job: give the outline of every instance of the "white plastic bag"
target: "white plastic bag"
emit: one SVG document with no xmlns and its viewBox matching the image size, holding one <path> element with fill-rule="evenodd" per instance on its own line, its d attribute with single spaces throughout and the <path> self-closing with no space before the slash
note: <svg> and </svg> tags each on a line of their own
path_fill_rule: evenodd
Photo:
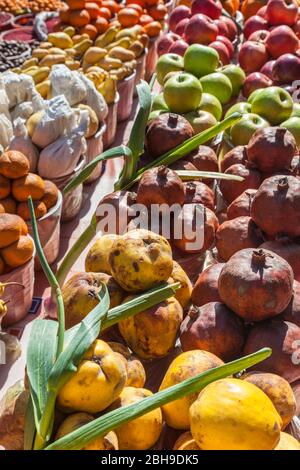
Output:
<svg viewBox="0 0 300 470">
<path fill-rule="evenodd" d="M 40 95 L 36 90 L 33 90 L 32 94 L 31 101 L 27 101 L 17 104 L 10 112 L 12 122 L 14 122 L 17 118 L 21 118 L 27 121 L 32 114 L 37 112 L 45 108 L 45 105 L 47 102 L 43 100 L 43 99 Z"/>
<path fill-rule="evenodd" d="M 85 84 L 87 92 L 86 99 L 81 103 L 87 105 L 91 107 L 95 112 L 99 120 L 100 121 L 104 121 L 108 113 L 108 108 L 104 98 L 96 89 L 94 83 L 82 74 L 78 74 L 83 83 Z"/>
<path fill-rule="evenodd" d="M 87 130 L 89 117 L 88 112 L 84 111 L 84 115 L 81 120 L 79 126 L 68 134 L 59 138 L 55 142 L 43 149 L 40 154 L 38 166 L 38 172 L 41 177 L 49 179 L 64 177 L 72 173 L 78 164 L 80 158 L 86 151 L 86 141 L 84 137 Z M 74 115 L 74 120 L 76 123 L 76 119 Z"/>
<path fill-rule="evenodd" d="M 0 146 L 1 146 L 5 149 L 6 149 L 10 142 L 13 136 L 13 129 L 11 121 L 3 114 L 0 114 Z"/>
<path fill-rule="evenodd" d="M 2 76 L 0 76 L 0 114 L 4 114 L 8 119 L 10 117 L 9 112 L 9 100 L 7 94 L 5 90 L 5 86 L 4 81 Z"/>
<path fill-rule="evenodd" d="M 36 173 L 38 160 L 39 156 L 39 152 L 32 142 L 28 135 L 28 133 L 23 119 L 17 118 L 14 122 L 13 126 L 14 132 L 14 136 L 9 145 L 9 150 L 19 151 L 25 155 L 28 159 L 30 163 L 30 172 Z"/>
<path fill-rule="evenodd" d="M 45 148 L 54 142 L 60 137 L 64 135 L 67 129 L 70 131 L 76 126 L 76 121 L 73 116 L 76 116 L 76 111 L 71 108 L 64 96 L 60 95 L 46 102 L 46 108 L 32 115 L 27 124 L 28 132 L 34 144 L 41 148 Z"/>
<path fill-rule="evenodd" d="M 63 94 L 71 106 L 75 105 L 82 102 L 86 98 L 87 94 L 86 86 L 80 79 L 80 75 L 76 72 L 71 70 L 64 65 L 61 64 L 53 65 L 49 78 L 51 85 L 50 89 L 51 97 L 54 97 Z"/>
<path fill-rule="evenodd" d="M 24 74 L 17 74 L 13 72 L 7 71 L 2 74 L 3 79 L 7 96 L 9 100 L 9 107 L 10 109 L 16 106 L 16 105 L 25 101 L 31 101 L 35 88 L 34 82 L 32 77 L 28 75 Z"/>
</svg>

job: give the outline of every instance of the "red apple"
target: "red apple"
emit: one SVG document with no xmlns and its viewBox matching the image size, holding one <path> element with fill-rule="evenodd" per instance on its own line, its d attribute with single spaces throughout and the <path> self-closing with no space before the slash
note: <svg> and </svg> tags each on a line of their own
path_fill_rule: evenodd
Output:
<svg viewBox="0 0 300 470">
<path fill-rule="evenodd" d="M 295 33 L 299 40 L 300 38 L 300 20 L 298 20 L 296 24 L 293 27 L 293 29 Z"/>
<path fill-rule="evenodd" d="M 252 92 L 258 89 L 265 88 L 271 86 L 273 83 L 271 79 L 262 73 L 260 72 L 254 72 L 250 74 L 249 74 L 246 79 L 244 83 L 242 93 L 243 91 L 243 96 L 247 98 L 251 95 Z"/>
<path fill-rule="evenodd" d="M 239 52 L 238 59 L 240 65 L 247 74 L 254 72 L 259 71 L 262 67 L 268 60 L 268 54 L 266 48 L 264 44 L 259 42 L 246 41 L 241 47 Z"/>
<path fill-rule="evenodd" d="M 169 49 L 176 40 L 180 39 L 180 36 L 177 35 L 171 32 L 163 35 L 162 35 L 158 41 L 157 46 L 157 50 L 158 56 L 160 56 L 167 53 Z"/>
<path fill-rule="evenodd" d="M 217 25 L 218 29 L 218 34 L 227 37 L 229 37 L 229 32 L 227 24 L 221 19 L 217 19 L 216 21 L 215 19 L 215 24 Z"/>
<path fill-rule="evenodd" d="M 226 16 L 222 16 L 222 22 L 223 20 L 226 24 L 228 28 L 228 35 L 229 39 L 233 41 L 237 37 L 238 33 L 238 29 L 234 21 Z"/>
<path fill-rule="evenodd" d="M 245 22 L 244 27 L 244 35 L 247 40 L 253 32 L 260 30 L 267 30 L 268 28 L 268 22 L 264 19 L 261 17 L 257 15 L 251 17 Z"/>
<path fill-rule="evenodd" d="M 248 41 L 255 41 L 265 43 L 269 34 L 269 31 L 265 30 L 260 30 L 253 32 L 248 39 L 250 40 Z"/>
<path fill-rule="evenodd" d="M 273 71 L 274 66 L 276 61 L 275 60 L 271 60 L 271 61 L 266 62 L 262 68 L 261 68 L 260 72 L 268 77 L 272 80 L 274 80 Z"/>
<path fill-rule="evenodd" d="M 273 58 L 277 59 L 279 57 L 284 54 L 291 53 L 295 53 L 299 46 L 299 41 L 297 37 L 293 31 L 289 26 L 282 25 L 275 28 L 271 31 L 266 41 L 266 45 L 267 49 Z"/>
<path fill-rule="evenodd" d="M 175 33 L 182 37 L 183 37 L 185 30 L 186 27 L 189 21 L 189 18 L 184 18 L 178 23 L 175 29 Z"/>
<path fill-rule="evenodd" d="M 256 14 L 259 16 L 260 16 L 265 19 L 266 19 L 266 11 L 267 5 L 265 5 L 259 9 Z"/>
<path fill-rule="evenodd" d="M 226 65 L 230 63 L 230 55 L 228 50 L 226 46 L 223 42 L 217 40 L 209 44 L 209 47 L 211 47 L 217 51 L 219 55 L 220 61 L 221 61 L 222 65 Z"/>
<path fill-rule="evenodd" d="M 215 40 L 218 34 L 218 29 L 213 20 L 206 16 L 202 14 L 195 14 L 189 21 L 185 29 L 185 37 L 188 43 L 191 44 L 198 43 L 203 45 L 207 45 Z"/>
<path fill-rule="evenodd" d="M 189 44 L 185 41 L 183 39 L 179 39 L 173 43 L 168 52 L 171 53 L 177 54 L 183 57 L 187 48 L 189 47 Z"/>
<path fill-rule="evenodd" d="M 175 8 L 171 13 L 169 19 L 169 29 L 174 32 L 178 23 L 184 18 L 188 18 L 192 15 L 191 14 L 190 8 L 184 5 L 180 5 Z"/>
<path fill-rule="evenodd" d="M 270 25 L 284 25 L 293 26 L 297 22 L 298 16 L 298 3 L 294 0 L 269 0 L 266 10 L 266 18 Z"/>
<path fill-rule="evenodd" d="M 220 42 L 224 43 L 228 50 L 230 58 L 232 58 L 234 54 L 234 48 L 232 43 L 228 38 L 221 35 L 218 35 L 216 39 L 216 41 L 220 41 Z"/>
<path fill-rule="evenodd" d="M 203 14 L 215 20 L 219 18 L 222 12 L 222 5 L 220 1 L 218 0 L 194 0 L 191 6 L 191 10 L 192 16 L 196 14 Z"/>
<path fill-rule="evenodd" d="M 300 58 L 292 54 L 284 54 L 276 60 L 273 71 L 274 79 L 281 84 L 288 84 L 296 80 L 300 80 Z"/>
</svg>

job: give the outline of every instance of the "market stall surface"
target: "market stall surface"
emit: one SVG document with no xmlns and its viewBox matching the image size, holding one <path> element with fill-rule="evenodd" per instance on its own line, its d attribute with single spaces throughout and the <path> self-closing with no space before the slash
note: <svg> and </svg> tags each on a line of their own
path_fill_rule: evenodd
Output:
<svg viewBox="0 0 300 470">
<path fill-rule="evenodd" d="M 122 167 L 122 158 L 108 161 L 103 169 L 103 172 L 100 178 L 90 185 L 84 185 L 84 199 L 80 213 L 74 220 L 61 224 L 60 249 L 58 259 L 52 266 L 54 273 L 67 252 L 89 224 L 92 216 L 96 209 L 98 204 L 102 197 L 112 191 L 114 182 Z M 50 288 L 47 280 L 42 271 L 35 272 L 35 287 L 34 296 L 37 300 L 38 308 L 34 314 L 29 313 L 24 320 L 7 329 L 8 332 L 15 335 L 20 340 L 22 349 L 21 356 L 13 363 L 9 362 L 5 365 L 1 365 L 0 384 L 0 400 L 7 389 L 23 376 L 25 368 L 27 343 L 29 338 L 32 321 L 39 317 L 44 317 L 44 312 L 42 302 L 38 299 L 45 299 L 50 293 Z M 114 146 L 127 142 L 136 110 L 137 100 L 135 100 L 132 110 L 130 119 L 119 124 L 115 141 Z M 85 256 L 90 246 L 90 244 L 82 253 L 73 266 L 69 276 L 79 271 L 84 271 L 84 264 Z"/>
</svg>

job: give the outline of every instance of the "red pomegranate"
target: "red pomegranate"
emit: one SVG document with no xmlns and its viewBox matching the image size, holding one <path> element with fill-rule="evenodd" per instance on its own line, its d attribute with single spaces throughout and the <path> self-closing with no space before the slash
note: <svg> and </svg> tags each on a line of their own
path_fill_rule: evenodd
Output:
<svg viewBox="0 0 300 470">
<path fill-rule="evenodd" d="M 226 305 L 238 315 L 249 322 L 254 322 L 273 317 L 281 313 L 288 305 L 292 297 L 294 280 L 292 268 L 284 259 L 272 252 L 267 250 L 247 248 L 237 252 L 227 261 L 220 274 L 218 283 L 219 293 L 222 300 Z"/>
<path fill-rule="evenodd" d="M 260 363 L 255 365 L 255 370 L 263 371 L 280 375 L 290 383 L 300 379 L 300 328 L 296 325 L 287 321 L 283 321 L 279 319 L 274 319 L 255 325 L 251 328 L 243 350 L 245 355 L 253 353 L 264 347 L 268 347 L 272 349 L 272 353 L 270 357 Z"/>
<path fill-rule="evenodd" d="M 201 182 L 197 181 L 190 181 L 183 184 L 185 193 L 185 204 L 190 204 L 195 203 L 202 204 L 206 207 L 214 211 L 215 204 L 215 200 L 214 193 L 207 185 Z"/>
<path fill-rule="evenodd" d="M 201 306 L 207 303 L 212 302 L 220 302 L 221 300 L 219 295 L 218 286 L 218 281 L 220 273 L 225 263 L 217 263 L 210 266 L 203 271 L 199 276 L 195 284 L 193 289 L 191 298 L 194 305 Z"/>
<path fill-rule="evenodd" d="M 222 193 L 225 200 L 230 203 L 234 200 L 247 189 L 258 189 L 260 185 L 261 181 L 261 174 L 257 170 L 251 169 L 241 164 L 234 164 L 225 171 L 226 174 L 230 174 L 243 177 L 244 179 L 243 181 L 223 180 L 220 181 L 220 189 Z"/>
<path fill-rule="evenodd" d="M 225 361 L 233 360 L 241 355 L 245 340 L 245 328 L 242 320 L 223 304 L 219 302 L 211 302 L 200 307 L 192 306 L 182 324 L 180 330 L 180 338 L 182 350 L 185 351 L 200 349 L 213 353 Z"/>
<path fill-rule="evenodd" d="M 197 168 L 189 161 L 182 158 L 181 158 L 172 164 L 170 166 L 171 169 L 176 171 L 180 170 L 191 171 L 197 171 Z"/>
<path fill-rule="evenodd" d="M 241 216 L 250 216 L 250 212 L 251 208 L 252 200 L 257 191 L 256 189 L 249 189 L 245 191 L 239 196 L 228 206 L 227 211 L 227 217 L 229 220 L 234 219 Z"/>
<path fill-rule="evenodd" d="M 242 216 L 231 220 L 226 221 L 220 225 L 216 233 L 216 246 L 219 256 L 222 260 L 227 261 L 235 253 L 240 250 L 247 248 L 257 248 L 264 241 L 262 233 L 250 217 L 246 216 Z"/>
<path fill-rule="evenodd" d="M 264 180 L 253 199 L 251 207 L 251 216 L 257 225 L 270 236 L 274 237 L 281 235 L 285 235 L 292 238 L 300 236 L 300 178 L 293 176 L 275 175 Z"/>
<path fill-rule="evenodd" d="M 129 222 L 137 215 L 130 210 L 132 205 L 136 204 L 136 192 L 120 191 L 116 191 L 103 197 L 99 204 L 96 212 L 97 224 L 105 224 L 101 231 L 108 233 L 122 234 L 126 229 Z M 108 212 L 112 207 L 112 210 L 108 216 Z"/>
<path fill-rule="evenodd" d="M 218 159 L 216 154 L 213 149 L 207 146 L 200 145 L 197 150 L 193 151 L 188 156 L 184 157 L 189 161 L 196 167 L 198 171 L 207 171 L 218 172 Z"/>
<path fill-rule="evenodd" d="M 223 173 L 231 166 L 237 164 L 245 164 L 245 163 L 248 159 L 247 155 L 246 146 L 239 146 L 235 147 L 225 154 L 223 158 L 220 162 L 220 169 Z"/>
<path fill-rule="evenodd" d="M 296 140 L 290 131 L 282 127 L 269 127 L 267 128 L 257 130 L 251 138 L 247 147 L 247 152 L 248 160 L 254 164 L 260 172 L 270 172 L 274 173 L 282 170 L 289 169 L 297 148 Z"/>
<path fill-rule="evenodd" d="M 291 300 L 289 304 L 285 310 L 282 313 L 280 317 L 282 320 L 290 322 L 300 327 L 300 283 L 296 281 L 294 281 L 293 286 L 293 295 Z"/>
<path fill-rule="evenodd" d="M 174 224 L 174 235 L 173 242 L 174 246 L 187 253 L 203 253 L 213 245 L 215 237 L 215 233 L 218 227 L 218 220 L 214 212 L 203 205 L 199 204 L 184 204 L 181 209 L 181 211 L 176 218 L 176 224 Z"/>
<path fill-rule="evenodd" d="M 293 269 L 294 275 L 295 280 L 300 282 L 300 245 L 292 241 L 286 237 L 279 238 L 281 239 L 267 241 L 260 246 L 260 248 L 268 250 L 273 252 L 280 256 L 288 262 Z"/>
</svg>

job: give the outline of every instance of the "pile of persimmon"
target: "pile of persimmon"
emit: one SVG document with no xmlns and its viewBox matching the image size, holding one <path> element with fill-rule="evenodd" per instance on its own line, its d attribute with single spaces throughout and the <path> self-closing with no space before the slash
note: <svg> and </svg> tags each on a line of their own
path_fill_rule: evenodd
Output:
<svg viewBox="0 0 300 470">
<path fill-rule="evenodd" d="M 60 20 L 63 25 L 70 25 L 76 28 L 80 34 L 88 34 L 92 40 L 107 30 L 109 26 L 113 21 L 117 21 L 125 28 L 133 26 L 137 24 L 142 25 L 149 37 L 154 37 L 160 34 L 162 27 L 162 21 L 166 18 L 167 10 L 163 0 L 128 0 L 125 5 L 117 3 L 115 0 L 96 0 L 92 1 L 82 0 L 67 0 L 67 5 L 60 13 Z"/>
<path fill-rule="evenodd" d="M 5 214 L 16 214 L 25 221 L 29 221 L 30 217 L 28 205 L 28 197 L 31 196 L 33 200 L 35 210 L 35 214 L 38 219 L 46 215 L 50 209 L 56 205 L 58 200 L 58 190 L 55 184 L 50 181 L 44 180 L 36 174 L 30 172 L 30 166 L 28 158 L 20 152 L 16 151 L 6 151 L 0 157 L 0 215 Z"/>
</svg>

